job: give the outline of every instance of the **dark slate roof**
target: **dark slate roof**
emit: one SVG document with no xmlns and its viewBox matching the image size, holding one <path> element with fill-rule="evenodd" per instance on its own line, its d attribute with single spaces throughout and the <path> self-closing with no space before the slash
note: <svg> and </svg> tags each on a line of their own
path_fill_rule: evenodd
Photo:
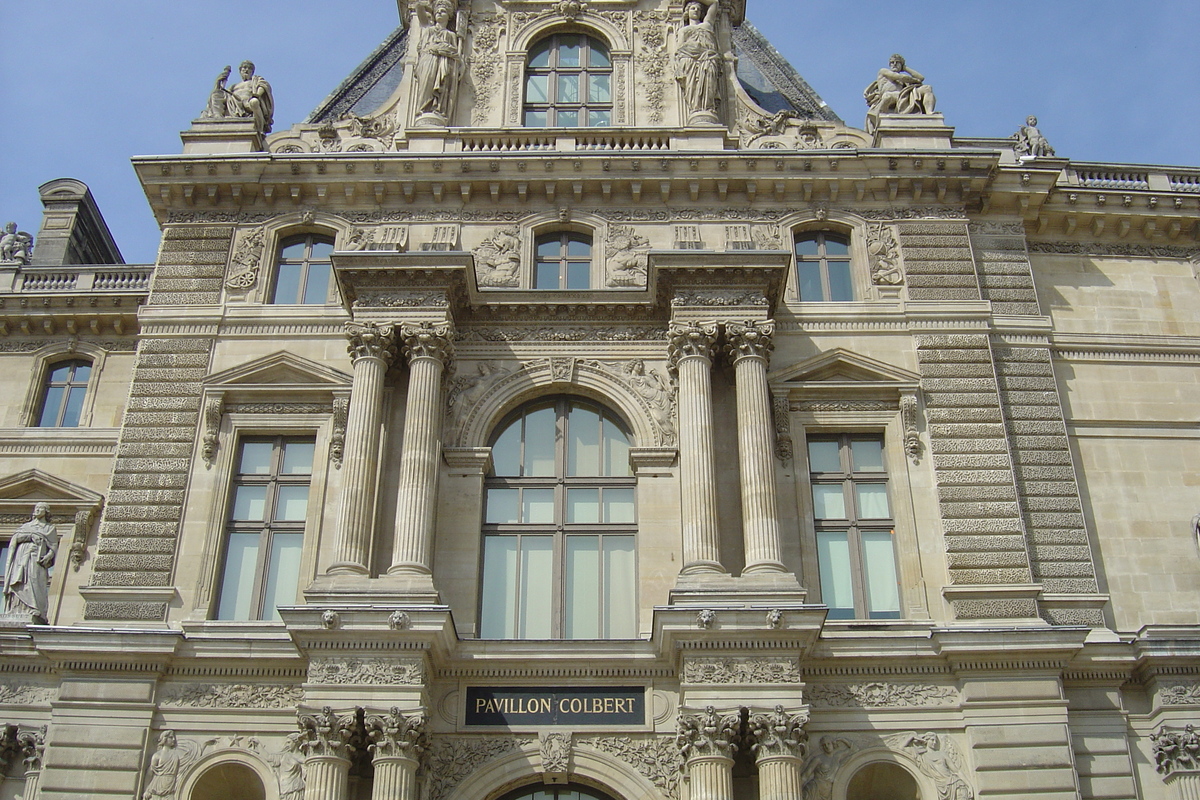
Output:
<svg viewBox="0 0 1200 800">
<path fill-rule="evenodd" d="M 737 77 L 745 90 L 764 110 L 773 113 L 789 108 L 802 118 L 839 122 L 843 122 L 799 74 L 748 20 L 733 30 L 733 42 L 738 61 Z"/>
<path fill-rule="evenodd" d="M 801 118 L 841 122 L 839 118 L 796 71 L 751 23 L 745 21 L 733 31 L 734 48 L 738 59 L 738 80 L 753 100 L 771 114 L 789 108 Z M 308 116 L 307 123 L 335 122 L 348 111 L 363 117 L 378 109 L 392 94 L 399 84 L 403 73 L 402 61 L 408 41 L 406 29 L 399 27 Z"/>
</svg>

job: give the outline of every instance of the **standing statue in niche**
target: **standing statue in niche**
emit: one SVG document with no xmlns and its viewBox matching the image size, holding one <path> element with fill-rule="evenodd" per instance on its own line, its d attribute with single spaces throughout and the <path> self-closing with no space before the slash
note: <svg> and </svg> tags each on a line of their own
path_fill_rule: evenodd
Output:
<svg viewBox="0 0 1200 800">
<path fill-rule="evenodd" d="M 935 109 L 936 99 L 931 88 L 925 84 L 923 75 L 907 67 L 904 58 L 898 54 L 893 54 L 889 61 L 889 67 L 879 70 L 877 78 L 864 90 L 864 97 L 868 106 L 866 121 L 866 132 L 873 133 L 878 126 L 880 114 L 933 114 Z"/>
<path fill-rule="evenodd" d="M 716 26 L 719 9 L 718 0 L 687 0 L 683 10 L 683 23 L 676 35 L 675 73 L 682 90 L 684 106 L 687 116 L 687 124 L 717 124 L 720 88 L 721 58 L 717 45 Z"/>
<path fill-rule="evenodd" d="M 28 263 L 31 257 L 33 241 L 33 237 L 28 232 L 18 231 L 16 222 L 10 222 L 5 225 L 4 232 L 0 239 L 0 262 L 15 262 L 23 264 Z"/>
<path fill-rule="evenodd" d="M 206 108 L 201 115 L 201 119 L 250 118 L 258 132 L 265 134 L 272 131 L 274 106 L 272 89 L 265 79 L 255 74 L 255 65 L 248 60 L 241 63 L 239 71 L 242 80 L 229 89 L 225 85 L 231 73 L 231 66 L 226 66 L 215 82 Z"/>
<path fill-rule="evenodd" d="M 452 103 L 463 61 L 462 38 L 450 27 L 456 11 L 456 0 L 422 0 L 415 5 L 415 14 L 420 35 L 414 74 L 414 92 L 416 99 L 417 123 L 429 126 L 446 126 L 451 113 Z"/>
<path fill-rule="evenodd" d="M 1038 123 L 1037 117 L 1032 115 L 1026 118 L 1026 124 L 1019 129 L 1013 136 L 1016 141 L 1013 149 L 1019 157 L 1055 156 L 1055 152 L 1047 140 L 1037 127 Z"/>
<path fill-rule="evenodd" d="M 53 565 L 59 541 L 56 527 L 50 523 L 49 505 L 37 502 L 30 520 L 19 527 L 9 541 L 9 551 L 5 569 L 3 588 L 5 616 L 26 619 L 36 624 L 46 624 L 48 610 L 49 570 Z"/>
</svg>

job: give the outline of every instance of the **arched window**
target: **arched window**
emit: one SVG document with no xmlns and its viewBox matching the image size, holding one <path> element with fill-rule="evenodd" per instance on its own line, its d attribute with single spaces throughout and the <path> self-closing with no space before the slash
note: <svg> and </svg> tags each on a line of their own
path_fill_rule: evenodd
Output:
<svg viewBox="0 0 1200 800">
<path fill-rule="evenodd" d="M 608 127 L 612 121 L 612 66 L 607 47 L 597 39 L 576 33 L 557 33 L 539 41 L 530 51 L 526 72 L 525 107 L 525 127 Z"/>
<path fill-rule="evenodd" d="M 88 384 L 92 371 L 92 363 L 84 358 L 57 362 L 48 366 L 42 392 L 36 427 L 78 427 L 86 396 Z"/>
<path fill-rule="evenodd" d="M 287 238 L 281 241 L 271 294 L 270 303 L 277 304 L 323 305 L 330 302 L 333 291 L 330 255 L 334 248 L 333 239 L 315 234 L 306 234 Z"/>
<path fill-rule="evenodd" d="M 537 785 L 522 787 L 504 795 L 500 800 L 613 800 L 608 795 L 594 788 L 582 786 L 576 784 L 554 785 L 537 784 Z"/>
<path fill-rule="evenodd" d="M 206 770 L 196 783 L 190 795 L 190 800 L 264 800 L 266 796 L 263 782 L 256 771 L 247 765 L 235 762 L 226 762 L 213 766 Z"/>
<path fill-rule="evenodd" d="M 875 762 L 865 766 L 855 773 L 849 783 L 846 794 L 847 800 L 921 800 L 918 785 L 910 773 L 898 765 L 885 762 Z"/>
<path fill-rule="evenodd" d="M 612 413 L 591 402 L 573 396 L 533 402 L 517 411 L 499 428 L 492 443 L 493 469 L 486 480 L 479 635 L 485 639 L 615 639 L 636 637 L 636 550 L 635 481 L 629 461 L 629 439 L 625 428 Z"/>
<path fill-rule="evenodd" d="M 591 285 L 592 239 L 588 235 L 571 231 L 563 231 L 539 236 L 536 241 L 536 258 L 533 285 L 533 289 L 560 290 L 588 290 Z"/>
<path fill-rule="evenodd" d="M 806 231 L 795 234 L 796 267 L 800 300 L 804 302 L 848 302 L 854 299 L 851 271 L 850 239 L 848 235 L 831 231 Z"/>
</svg>

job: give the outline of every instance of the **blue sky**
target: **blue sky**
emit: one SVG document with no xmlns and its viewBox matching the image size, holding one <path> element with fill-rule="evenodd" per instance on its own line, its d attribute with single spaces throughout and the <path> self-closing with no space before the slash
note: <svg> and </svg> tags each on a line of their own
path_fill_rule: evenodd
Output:
<svg viewBox="0 0 1200 800">
<path fill-rule="evenodd" d="M 250 58 L 275 89 L 277 131 L 300 121 L 399 24 L 394 0 L 240 0 L 30 0 L 7 4 L 0 28 L 0 223 L 13 220 L 36 235 L 42 214 L 36 186 L 57 177 L 75 177 L 89 184 L 128 263 L 149 263 L 155 259 L 158 231 L 128 160 L 133 155 L 181 152 L 178 135 L 203 108 L 210 85 L 222 66 Z M 1200 166 L 1200 45 L 1200 0 L 905 0 L 747 0 L 749 18 L 847 123 L 862 126 L 862 90 L 893 51 L 902 53 L 936 91 L 939 109 L 963 136 L 1008 136 L 1032 113 L 1059 154 L 1077 160 Z"/>
</svg>

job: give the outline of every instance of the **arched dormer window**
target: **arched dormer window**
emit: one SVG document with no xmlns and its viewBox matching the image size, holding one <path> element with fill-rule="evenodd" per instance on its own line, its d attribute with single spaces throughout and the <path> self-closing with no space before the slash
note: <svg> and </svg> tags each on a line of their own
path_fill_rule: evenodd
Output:
<svg viewBox="0 0 1200 800">
<path fill-rule="evenodd" d="M 597 39 L 578 33 L 557 33 L 538 41 L 530 51 L 526 69 L 524 123 L 526 127 L 609 127 L 612 123 L 612 64 L 607 46 Z"/>
<path fill-rule="evenodd" d="M 270 304 L 323 305 L 330 303 L 334 294 L 330 255 L 335 247 L 333 237 L 310 233 L 288 237 L 280 241 L 279 253 L 270 293 Z"/>
<path fill-rule="evenodd" d="M 47 367 L 45 381 L 42 389 L 40 405 L 36 419 L 36 427 L 79 427 L 89 382 L 92 372 L 92 361 L 84 359 L 72 359 L 55 363 Z"/>
<path fill-rule="evenodd" d="M 588 234 L 571 231 L 558 231 L 537 236 L 533 288 L 539 290 L 586 290 L 591 288 L 592 258 L 592 237 Z"/>
</svg>

